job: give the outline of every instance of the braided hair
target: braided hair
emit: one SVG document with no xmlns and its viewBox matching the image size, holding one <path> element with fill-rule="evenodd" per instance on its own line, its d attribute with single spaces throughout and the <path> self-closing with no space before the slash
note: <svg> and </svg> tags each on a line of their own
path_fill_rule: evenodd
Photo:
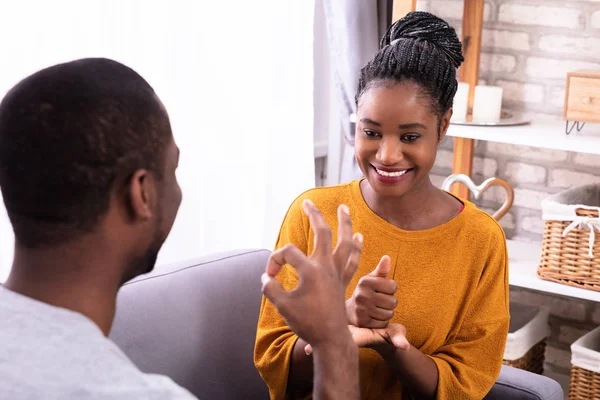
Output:
<svg viewBox="0 0 600 400">
<path fill-rule="evenodd" d="M 373 85 L 384 84 L 388 81 L 399 82 L 412 82 L 417 84 L 424 94 L 429 97 L 432 110 L 440 119 L 452 106 L 453 98 L 457 89 L 456 70 L 464 60 L 462 53 L 462 47 L 455 30 L 448 23 L 432 14 L 425 12 L 415 11 L 408 14 L 403 18 L 395 22 L 380 41 L 380 49 L 371 61 L 361 69 L 358 88 L 355 100 L 357 105 L 362 94 Z"/>
</svg>

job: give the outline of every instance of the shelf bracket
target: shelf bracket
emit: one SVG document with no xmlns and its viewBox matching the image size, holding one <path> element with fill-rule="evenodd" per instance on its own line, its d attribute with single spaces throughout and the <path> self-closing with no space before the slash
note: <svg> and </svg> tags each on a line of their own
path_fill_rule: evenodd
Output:
<svg viewBox="0 0 600 400">
<path fill-rule="evenodd" d="M 569 135 L 575 127 L 577 130 L 577 132 L 580 132 L 583 128 L 585 124 L 585 122 L 576 121 L 572 121 L 572 124 L 573 125 L 569 126 L 571 121 L 567 120 L 566 121 L 565 131 L 566 135 Z"/>
</svg>

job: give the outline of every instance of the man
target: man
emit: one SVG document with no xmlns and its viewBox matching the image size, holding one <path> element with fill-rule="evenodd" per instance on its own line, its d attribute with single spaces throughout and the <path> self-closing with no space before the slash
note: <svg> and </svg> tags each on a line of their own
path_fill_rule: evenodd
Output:
<svg viewBox="0 0 600 400">
<path fill-rule="evenodd" d="M 83 59 L 43 69 L 23 80 L 8 93 L 0 105 L 0 187 L 16 239 L 14 260 L 9 278 L 0 290 L 0 398 L 5 399 L 105 399 L 191 399 L 191 394 L 165 377 L 143 374 L 107 337 L 114 317 L 117 292 L 124 282 L 153 269 L 157 255 L 174 222 L 182 196 L 175 174 L 179 153 L 172 134 L 167 112 L 149 84 L 132 69 L 108 59 Z M 357 267 L 361 249 L 361 235 L 353 236 L 347 207 L 340 207 L 339 245 L 332 254 L 331 231 L 314 205 L 307 201 L 304 208 L 316 233 L 317 250 L 309 258 L 293 247 L 284 248 L 272 254 L 263 277 L 263 292 L 276 305 L 291 327 L 313 347 L 315 363 L 315 397 L 349 399 L 358 398 L 358 351 L 347 328 L 344 301 L 345 283 Z M 285 292 L 274 278 L 284 263 L 291 263 L 303 279 L 293 292 Z"/>
</svg>

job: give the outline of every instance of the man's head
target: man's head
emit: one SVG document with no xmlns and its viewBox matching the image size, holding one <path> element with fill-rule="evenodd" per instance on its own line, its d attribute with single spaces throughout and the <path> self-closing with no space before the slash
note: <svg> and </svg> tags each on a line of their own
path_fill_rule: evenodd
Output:
<svg viewBox="0 0 600 400">
<path fill-rule="evenodd" d="M 132 69 L 109 59 L 83 59 L 46 68 L 24 79 L 9 92 L 0 104 L 0 187 L 18 246 L 27 249 L 60 247 L 85 238 L 100 239 L 109 244 L 111 251 L 123 258 L 123 280 L 152 269 L 158 252 L 173 224 L 181 199 L 181 192 L 174 175 L 178 160 L 178 150 L 174 142 L 167 113 L 150 85 Z"/>
</svg>

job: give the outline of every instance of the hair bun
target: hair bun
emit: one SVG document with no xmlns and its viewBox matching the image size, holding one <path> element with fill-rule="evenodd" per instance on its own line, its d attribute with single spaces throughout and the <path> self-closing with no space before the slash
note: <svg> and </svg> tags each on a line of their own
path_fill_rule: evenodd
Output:
<svg viewBox="0 0 600 400">
<path fill-rule="evenodd" d="M 457 69 L 464 60 L 462 53 L 462 46 L 454 28 L 451 27 L 447 22 L 436 16 L 430 13 L 421 11 L 415 11 L 409 13 L 404 17 L 395 22 L 388 30 L 381 40 L 380 45 L 381 48 L 394 43 L 400 39 L 424 40 L 436 46 L 446 55 Z"/>
</svg>

